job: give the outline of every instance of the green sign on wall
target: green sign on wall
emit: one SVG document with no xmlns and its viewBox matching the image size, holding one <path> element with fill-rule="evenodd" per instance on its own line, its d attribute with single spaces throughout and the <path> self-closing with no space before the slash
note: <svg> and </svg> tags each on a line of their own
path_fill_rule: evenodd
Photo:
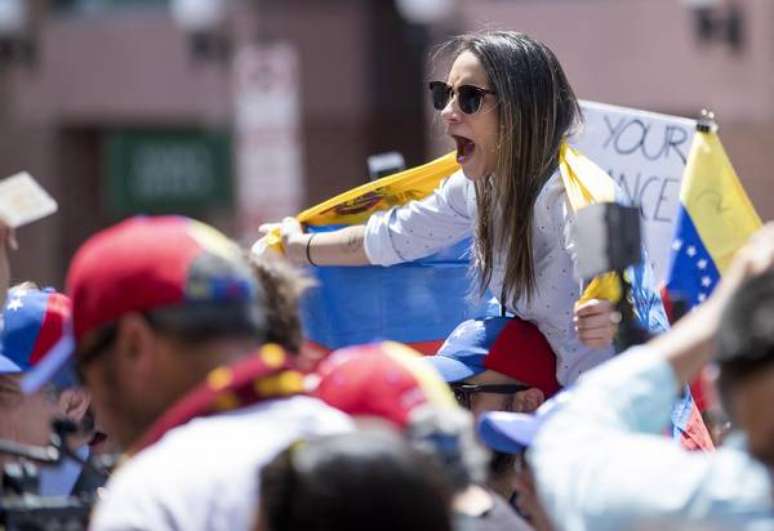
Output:
<svg viewBox="0 0 774 531">
<path fill-rule="evenodd" d="M 179 213 L 198 212 L 213 207 L 230 205 L 232 200 L 232 155 L 230 138 L 228 134 L 187 130 L 126 130 L 109 134 L 107 140 L 107 161 L 109 180 L 109 198 L 111 207 L 121 213 L 156 212 L 174 212 Z"/>
</svg>

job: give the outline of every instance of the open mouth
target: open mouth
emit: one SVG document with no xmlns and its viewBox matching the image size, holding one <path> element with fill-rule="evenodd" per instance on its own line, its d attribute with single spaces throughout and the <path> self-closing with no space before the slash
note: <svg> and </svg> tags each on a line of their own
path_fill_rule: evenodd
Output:
<svg viewBox="0 0 774 531">
<path fill-rule="evenodd" d="M 452 137 L 455 141 L 457 146 L 457 154 L 456 159 L 459 164 L 463 164 L 468 161 L 469 161 L 472 156 L 476 146 L 474 142 L 467 138 L 455 135 L 452 135 Z"/>
</svg>

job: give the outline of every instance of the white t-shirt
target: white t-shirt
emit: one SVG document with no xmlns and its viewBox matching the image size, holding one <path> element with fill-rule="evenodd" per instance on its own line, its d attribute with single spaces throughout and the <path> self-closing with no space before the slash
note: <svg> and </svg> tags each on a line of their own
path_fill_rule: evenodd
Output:
<svg viewBox="0 0 774 531">
<path fill-rule="evenodd" d="M 259 501 L 260 469 L 288 445 L 299 438 L 350 431 L 353 425 L 349 417 L 311 397 L 297 396 L 262 403 L 219 415 L 195 419 L 168 432 L 160 441 L 144 450 L 115 472 L 107 485 L 108 495 L 97 505 L 90 527 L 91 531 L 144 530 L 153 531 L 176 530 L 247 531 L 253 529 Z"/>
<path fill-rule="evenodd" d="M 575 249 L 570 230 L 574 215 L 566 196 L 560 173 L 556 172 L 545 184 L 534 205 L 533 220 L 533 256 L 536 275 L 536 289 L 531 300 L 502 301 L 509 311 L 521 318 L 533 322 L 548 340 L 557 357 L 557 380 L 565 386 L 574 382 L 580 374 L 612 357 L 614 348 L 592 349 L 581 344 L 574 329 L 573 308 L 581 293 L 582 284 L 575 276 Z M 477 209 L 474 184 L 459 171 L 447 179 L 434 193 L 424 199 L 372 215 L 366 225 L 365 238 L 365 250 L 370 262 L 375 265 L 389 265 L 419 259 L 471 236 L 476 222 Z M 492 277 L 488 288 L 498 298 L 502 291 L 505 257 L 496 253 Z"/>
</svg>

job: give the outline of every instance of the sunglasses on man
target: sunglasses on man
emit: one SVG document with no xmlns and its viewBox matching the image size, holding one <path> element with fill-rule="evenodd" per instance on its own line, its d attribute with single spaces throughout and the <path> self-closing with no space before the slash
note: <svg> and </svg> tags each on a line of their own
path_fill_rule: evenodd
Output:
<svg viewBox="0 0 774 531">
<path fill-rule="evenodd" d="M 487 393 L 507 395 L 513 394 L 530 389 L 530 386 L 521 384 L 482 384 L 460 383 L 451 383 L 450 387 L 459 405 L 467 409 L 471 409 L 471 396 L 480 393 Z"/>
<path fill-rule="evenodd" d="M 462 85 L 456 88 L 456 90 L 446 83 L 441 81 L 434 81 L 429 83 L 429 87 L 431 94 L 433 107 L 437 110 L 443 110 L 448 104 L 453 95 L 456 94 L 458 106 L 463 113 L 468 114 L 473 114 L 480 110 L 484 99 L 487 94 L 496 95 L 494 91 L 477 87 L 473 85 Z"/>
</svg>

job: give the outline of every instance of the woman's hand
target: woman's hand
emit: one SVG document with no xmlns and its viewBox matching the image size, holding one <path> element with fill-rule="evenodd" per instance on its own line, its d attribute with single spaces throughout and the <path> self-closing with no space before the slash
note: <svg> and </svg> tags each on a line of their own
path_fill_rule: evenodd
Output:
<svg viewBox="0 0 774 531">
<path fill-rule="evenodd" d="M 322 232 L 304 233 L 300 222 L 294 218 L 286 218 L 280 223 L 271 223 L 262 225 L 258 230 L 264 235 L 279 229 L 285 257 L 292 263 L 298 265 L 329 266 L 364 266 L 370 264 L 364 245 L 365 231 L 365 225 L 354 225 L 328 232 Z M 253 255 L 260 255 L 267 251 L 258 241 L 252 248 Z"/>
<path fill-rule="evenodd" d="M 298 265 L 305 265 L 309 263 L 307 258 L 306 247 L 311 234 L 305 234 L 299 221 L 292 217 L 286 217 L 279 223 L 267 223 L 260 226 L 259 231 L 262 237 L 272 232 L 277 229 L 279 229 L 285 256 L 291 263 Z M 255 253 L 256 247 L 253 247 Z"/>
<path fill-rule="evenodd" d="M 621 320 L 621 316 L 612 302 L 605 300 L 593 299 L 576 306 L 574 314 L 575 329 L 581 342 L 589 348 L 604 348 L 611 345 L 618 329 L 618 324 Z"/>
</svg>

